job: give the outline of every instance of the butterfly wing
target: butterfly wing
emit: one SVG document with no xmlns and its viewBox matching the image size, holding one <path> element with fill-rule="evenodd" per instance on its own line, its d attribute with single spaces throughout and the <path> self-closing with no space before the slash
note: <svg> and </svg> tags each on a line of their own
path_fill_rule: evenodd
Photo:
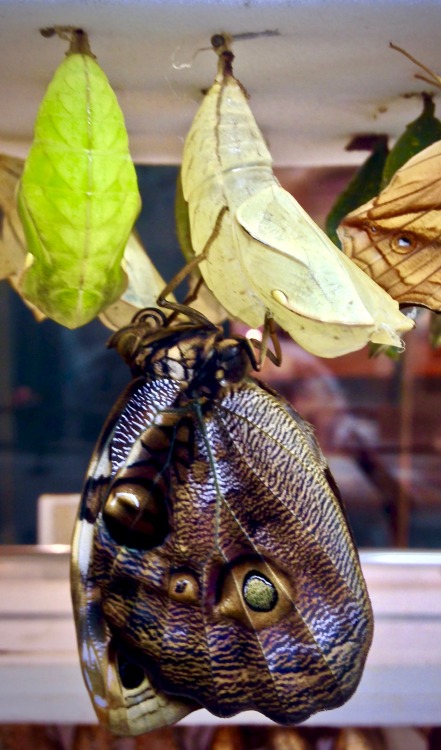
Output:
<svg viewBox="0 0 441 750">
<path fill-rule="evenodd" d="M 72 544 L 71 567 L 71 588 L 80 659 L 84 680 L 99 720 L 115 734 L 136 735 L 177 721 L 196 708 L 188 700 L 171 698 L 153 686 L 148 675 L 144 670 L 117 650 L 103 607 L 103 580 L 106 572 L 96 573 L 97 557 L 101 560 L 98 533 L 104 504 L 116 472 L 129 448 L 136 441 L 139 432 L 152 423 L 161 408 L 167 406 L 176 394 L 179 386 L 166 381 L 145 386 L 144 381 L 136 380 L 127 389 L 110 414 L 93 454 L 88 473 L 88 478 L 83 492 Z M 124 600 L 131 601 L 130 575 L 125 576 Z M 112 575 L 115 561 L 109 560 L 106 575 Z M 128 567 L 137 572 L 136 552 Z M 126 561 L 132 556 L 126 550 Z"/>
<path fill-rule="evenodd" d="M 441 239 L 441 141 L 437 141 L 413 157 L 400 168 L 385 189 L 376 198 L 347 215 L 338 229 L 344 252 L 365 272 L 401 304 L 426 306 L 435 311 L 441 311 L 441 263 L 440 259 Z"/>
<path fill-rule="evenodd" d="M 208 423 L 206 427 L 215 461 L 220 493 L 216 547 L 221 567 L 215 607 L 207 617 L 213 628 L 210 635 L 211 673 L 216 684 L 217 705 L 209 710 L 225 715 L 252 708 L 281 723 L 300 722 L 314 712 L 339 705 L 347 699 L 358 683 L 371 638 L 371 610 L 357 557 L 338 497 L 328 479 L 327 466 L 309 426 L 289 407 L 275 395 L 256 383 L 247 381 L 237 390 L 216 401 L 214 415 L 216 429 Z M 227 685 L 225 670 L 235 667 L 235 678 Z M 205 573 L 208 600 L 211 580 Z M 231 650 L 225 651 L 225 643 L 232 644 Z"/>
<path fill-rule="evenodd" d="M 171 721 L 201 705 L 223 717 L 251 707 L 284 724 L 302 720 L 315 711 L 341 704 L 352 694 L 360 678 L 372 633 L 371 609 L 353 543 L 324 460 L 309 426 L 276 395 L 249 379 L 236 388 L 222 390 L 212 401 L 188 399 L 167 381 L 156 381 L 132 390 L 110 420 L 92 464 L 92 478 L 85 491 L 74 551 L 73 583 L 82 593 L 75 606 L 83 668 L 96 709 L 114 729 L 135 734 Z M 153 689 L 172 700 L 172 713 L 148 714 L 146 691 Z M 132 722 L 129 705 L 134 705 L 142 719 Z M 131 675 L 131 693 L 122 690 L 126 674 Z M 110 705 L 118 700 L 120 713 L 112 719 Z M 88 542 L 84 562 L 82 535 Z"/>
</svg>

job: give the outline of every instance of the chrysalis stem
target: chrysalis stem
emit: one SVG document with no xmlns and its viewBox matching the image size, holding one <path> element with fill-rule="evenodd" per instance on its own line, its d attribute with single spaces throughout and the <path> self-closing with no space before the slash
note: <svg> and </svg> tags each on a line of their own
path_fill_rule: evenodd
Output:
<svg viewBox="0 0 441 750">
<path fill-rule="evenodd" d="M 233 36 L 229 34 L 214 34 L 211 41 L 211 47 L 201 47 L 195 50 L 189 61 L 180 63 L 176 62 L 176 57 L 181 48 L 180 44 L 173 53 L 172 58 L 172 67 L 176 70 L 191 69 L 194 61 L 197 55 L 202 52 L 215 48 L 214 39 L 219 40 L 223 40 L 219 43 L 224 44 L 227 38 L 230 44 L 237 41 L 246 41 L 266 37 L 280 36 L 280 33 L 278 29 L 269 29 L 259 32 L 244 32 Z"/>
<path fill-rule="evenodd" d="M 83 29 L 73 26 L 56 26 L 40 29 L 40 33 L 46 38 L 49 38 L 55 35 L 64 40 L 68 41 L 70 45 L 66 55 L 67 56 L 74 54 L 82 54 L 87 55 L 95 59 L 95 54 L 94 56 L 91 50 L 87 33 Z"/>
<path fill-rule="evenodd" d="M 228 75 L 233 76 L 232 64 L 234 60 L 234 55 L 231 49 L 233 38 L 231 35 L 224 33 L 216 34 L 211 37 L 211 44 L 213 49 L 218 56 L 219 62 L 218 73 L 223 77 Z"/>
</svg>

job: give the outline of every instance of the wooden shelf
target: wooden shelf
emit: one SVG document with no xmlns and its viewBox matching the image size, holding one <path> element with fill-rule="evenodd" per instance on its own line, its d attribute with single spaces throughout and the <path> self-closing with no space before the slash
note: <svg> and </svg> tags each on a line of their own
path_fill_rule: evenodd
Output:
<svg viewBox="0 0 441 750">
<path fill-rule="evenodd" d="M 441 697 L 441 553 L 395 552 L 363 552 L 362 562 L 375 613 L 375 636 L 362 681 L 354 697 L 340 709 L 316 714 L 307 724 L 318 726 L 360 725 L 371 726 L 428 726 L 439 723 Z M 82 680 L 77 656 L 68 580 L 68 553 L 35 552 L 35 548 L 22 548 L 20 553 L 4 547 L 0 552 L 0 639 L 3 647 L 0 656 L 0 722 L 77 723 L 95 723 L 95 717 Z M 202 709 L 183 720 L 187 724 L 215 724 L 223 722 Z M 267 720 L 255 712 L 245 712 L 228 721 L 243 724 L 266 724 Z"/>
</svg>

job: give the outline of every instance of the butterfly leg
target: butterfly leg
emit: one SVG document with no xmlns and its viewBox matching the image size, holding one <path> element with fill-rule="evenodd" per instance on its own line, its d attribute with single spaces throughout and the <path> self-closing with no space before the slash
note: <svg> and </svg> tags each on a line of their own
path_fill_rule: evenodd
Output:
<svg viewBox="0 0 441 750">
<path fill-rule="evenodd" d="M 219 232 L 222 220 L 228 208 L 224 205 L 218 215 L 212 232 L 202 252 L 186 264 L 171 280 L 165 287 L 157 298 L 157 303 L 159 306 L 173 311 L 172 319 L 180 314 L 184 315 L 195 321 L 200 322 L 206 325 L 207 319 L 203 314 L 187 306 L 197 297 L 201 284 L 197 284 L 191 295 L 185 299 L 184 303 L 171 302 L 165 298 L 173 293 L 186 277 L 196 269 L 202 261 L 207 260 L 210 247 L 213 242 L 216 238 Z"/>
<path fill-rule="evenodd" d="M 266 357 L 276 366 L 280 366 L 282 362 L 282 353 L 279 339 L 275 327 L 275 323 L 271 314 L 268 310 L 266 313 L 263 332 L 261 341 L 254 339 L 250 339 L 251 343 L 259 350 L 259 356 L 256 362 L 255 369 L 260 370 Z M 268 344 L 270 338 L 274 351 L 268 350 Z"/>
<path fill-rule="evenodd" d="M 185 299 L 184 303 L 173 302 L 166 299 L 182 282 L 202 261 L 206 259 L 207 255 L 206 251 L 195 257 L 184 266 L 171 280 L 165 287 L 157 298 L 157 303 L 159 307 L 174 311 L 170 317 L 169 322 L 181 314 L 205 325 L 207 321 L 206 317 L 201 313 L 189 307 L 189 303 L 195 299 L 200 287 L 199 283 L 191 295 Z"/>
</svg>

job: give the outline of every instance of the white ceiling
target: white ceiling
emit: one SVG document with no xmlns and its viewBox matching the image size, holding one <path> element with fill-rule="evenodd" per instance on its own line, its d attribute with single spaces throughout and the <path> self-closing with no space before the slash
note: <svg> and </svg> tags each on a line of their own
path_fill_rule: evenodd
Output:
<svg viewBox="0 0 441 750">
<path fill-rule="evenodd" d="M 56 24 L 82 26 L 89 34 L 92 48 L 116 91 L 126 118 L 135 162 L 177 164 L 181 159 L 182 143 L 202 95 L 200 90 L 210 85 L 216 70 L 216 56 L 209 50 L 192 57 L 198 48 L 207 47 L 212 33 L 224 31 L 234 34 L 277 30 L 280 35 L 235 42 L 235 72 L 250 93 L 252 108 L 278 166 L 296 166 L 355 163 L 363 157 L 343 150 L 352 134 L 375 132 L 398 136 L 408 121 L 419 115 L 420 101 L 402 95 L 430 88 L 413 78 L 416 67 L 388 45 L 392 40 L 441 74 L 441 2 L 390 0 L 295 0 L 198 0 L 70 0 L 66 3 L 55 0 L 0 0 L 0 152 L 24 155 L 29 144 L 37 108 L 47 84 L 65 52 L 66 44 L 57 38 L 44 39 L 38 29 Z"/>
</svg>

